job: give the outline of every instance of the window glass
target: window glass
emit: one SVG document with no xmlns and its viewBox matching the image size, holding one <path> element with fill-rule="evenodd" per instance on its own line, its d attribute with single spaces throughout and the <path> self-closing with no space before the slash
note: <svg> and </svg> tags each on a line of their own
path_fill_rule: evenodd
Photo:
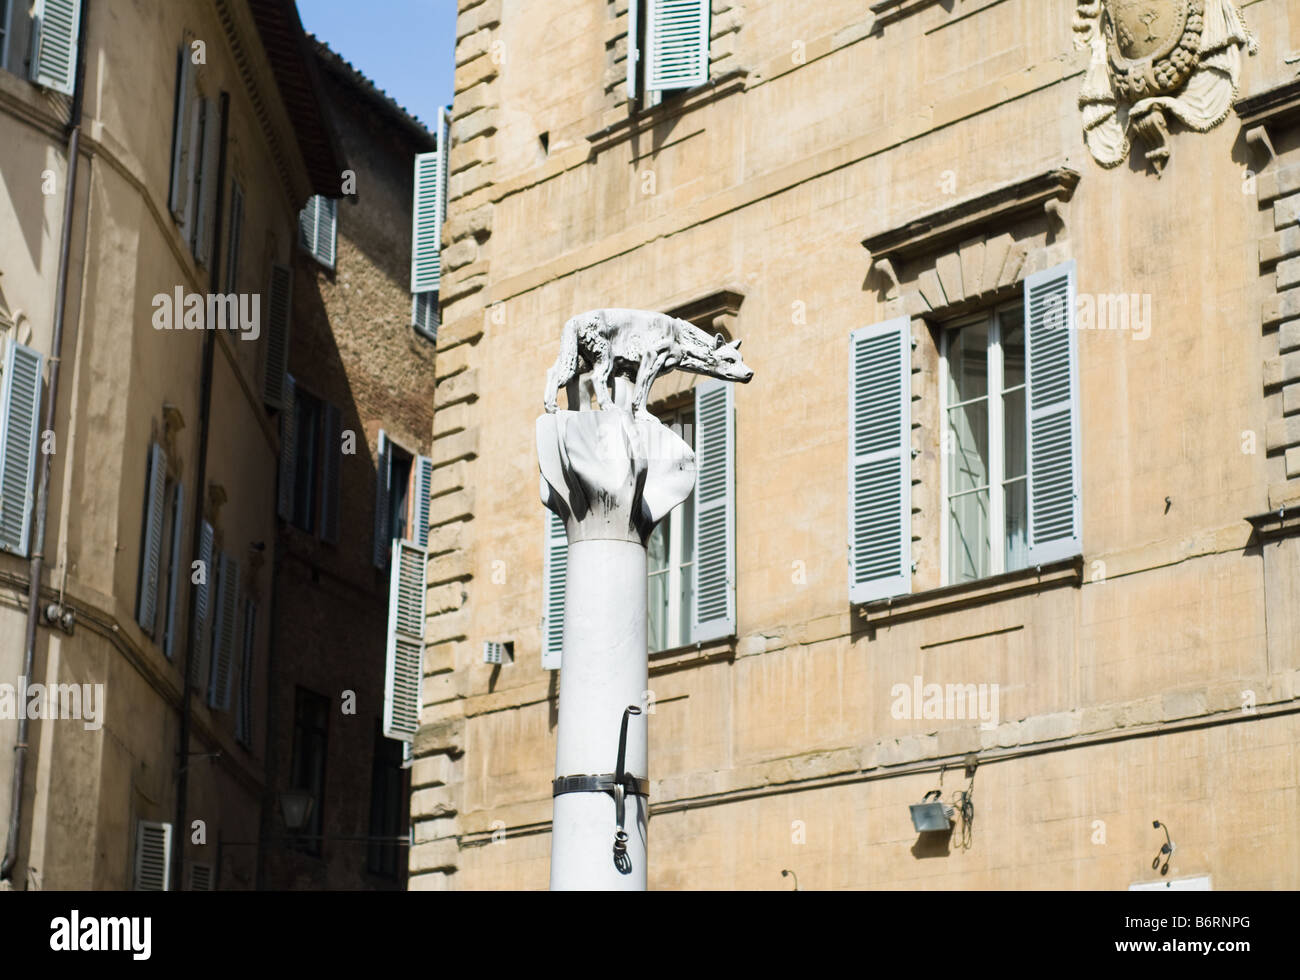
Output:
<svg viewBox="0 0 1300 980">
<path fill-rule="evenodd" d="M 651 652 L 689 644 L 693 606 L 694 505 L 693 494 L 663 519 L 652 534 L 648 546 L 647 643 Z M 663 415 L 660 419 L 693 448 L 693 409 L 685 409 Z"/>
<path fill-rule="evenodd" d="M 322 421 L 322 406 L 320 400 L 298 387 L 294 394 L 294 410 L 296 431 L 294 448 L 295 454 L 294 501 L 292 522 L 296 527 L 309 532 L 314 531 L 317 496 L 317 473 Z"/>
<path fill-rule="evenodd" d="M 294 740 L 291 767 L 291 786 L 294 790 L 305 791 L 311 795 L 313 801 L 305 829 L 288 831 L 290 835 L 301 834 L 302 838 L 296 841 L 298 848 L 310 854 L 319 855 L 322 851 L 320 837 L 323 825 L 323 792 L 325 781 L 327 722 L 330 702 L 327 698 L 302 688 L 297 688 L 295 700 Z"/>
</svg>

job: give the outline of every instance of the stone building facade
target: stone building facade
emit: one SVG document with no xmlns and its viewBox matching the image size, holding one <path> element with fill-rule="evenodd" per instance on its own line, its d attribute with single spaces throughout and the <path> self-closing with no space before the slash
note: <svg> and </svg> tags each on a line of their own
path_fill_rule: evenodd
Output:
<svg viewBox="0 0 1300 980">
<path fill-rule="evenodd" d="M 666 311 L 743 341 L 755 381 L 736 391 L 724 442 L 732 448 L 728 637 L 693 642 L 681 600 L 666 613 L 681 630 L 650 653 L 650 887 L 751 889 L 798 888 L 1278 888 L 1300 881 L 1300 620 L 1300 359 L 1296 331 L 1298 13 L 1286 0 L 1158 2 L 1142 29 L 1106 0 L 911 0 L 658 4 L 650 0 L 461 0 L 438 350 L 422 719 L 414 750 L 410 888 L 545 888 L 559 672 L 551 665 L 555 551 L 538 497 L 533 425 L 564 321 L 582 310 L 612 305 Z M 651 406 L 665 419 L 691 412 L 693 379 L 669 377 L 656 387 Z M 909 809 L 933 792 L 953 810 L 947 831 L 918 832 Z M 668 543 L 666 566 L 689 584 L 690 546 Z M 687 49 L 682 63 L 650 35 L 676 25 Z M 1166 837 L 1177 843 L 1164 875 L 1150 864 Z M 487 644 L 507 644 L 514 657 L 484 663 Z"/>
<path fill-rule="evenodd" d="M 435 149 L 435 137 L 337 54 L 316 41 L 322 100 L 347 162 L 349 174 L 340 174 L 337 200 L 315 198 L 304 211 L 303 231 L 294 254 L 293 322 L 287 359 L 297 407 L 292 451 L 281 457 L 280 566 L 276 594 L 276 654 L 269 688 L 274 693 L 272 762 L 268 767 L 268 800 L 285 790 L 310 789 L 314 798 L 311 831 L 326 840 L 264 850 L 264 885 L 271 888 L 385 889 L 403 887 L 407 861 L 406 844 L 372 842 L 359 838 L 408 837 L 408 786 L 401 742 L 385 737 L 382 730 L 389 595 L 389 569 L 376 567 L 374 537 L 380 434 L 415 457 L 427 454 L 432 433 L 434 341 L 414 327 L 410 278 L 414 160 Z M 307 765 L 307 716 L 314 706 L 321 721 L 319 772 Z M 282 832 L 272 804 L 264 809 L 267 839 Z"/>
</svg>

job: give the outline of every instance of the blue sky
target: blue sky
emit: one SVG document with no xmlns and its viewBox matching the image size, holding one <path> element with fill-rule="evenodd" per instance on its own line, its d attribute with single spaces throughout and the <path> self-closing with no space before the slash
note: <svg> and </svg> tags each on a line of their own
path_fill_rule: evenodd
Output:
<svg viewBox="0 0 1300 980">
<path fill-rule="evenodd" d="M 315 35 L 433 130 L 438 106 L 451 104 L 453 89 L 456 0 L 296 0 L 303 27 Z"/>
</svg>

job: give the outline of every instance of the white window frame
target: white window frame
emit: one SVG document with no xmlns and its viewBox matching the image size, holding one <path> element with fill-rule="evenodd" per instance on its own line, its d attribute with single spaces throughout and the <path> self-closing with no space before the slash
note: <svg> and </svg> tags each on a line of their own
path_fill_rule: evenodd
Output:
<svg viewBox="0 0 1300 980">
<path fill-rule="evenodd" d="M 691 576 L 693 585 L 694 566 L 698 556 L 693 539 L 691 555 L 683 556 L 683 517 L 689 511 L 694 516 L 694 487 L 691 493 L 682 504 L 672 510 L 660 523 L 668 522 L 668 543 L 667 566 L 664 572 L 668 580 L 668 612 L 666 632 L 670 642 L 661 647 L 651 647 L 649 653 L 655 653 L 679 648 L 691 643 L 693 608 L 681 608 L 682 575 Z M 691 448 L 695 448 L 694 432 L 695 422 L 693 401 L 687 401 L 672 410 L 658 415 L 659 420 L 683 438 Z M 650 571 L 647 576 L 647 641 L 650 636 Z M 688 637 L 684 642 L 678 639 L 684 634 Z M 688 433 L 687 423 L 682 420 L 690 418 Z"/>
<path fill-rule="evenodd" d="M 1024 298 L 1020 296 L 1016 299 L 942 325 L 940 336 L 939 388 L 941 447 L 941 497 L 940 552 L 941 586 L 957 584 L 952 578 L 950 548 L 952 544 L 949 475 L 950 458 L 955 452 L 950 433 L 949 410 L 958 406 L 949 404 L 949 357 L 952 338 L 957 331 L 985 322 L 989 325 L 987 347 L 988 357 L 986 399 L 988 406 L 988 444 L 989 539 L 990 563 L 987 578 L 1006 573 L 1005 478 L 1004 416 L 1002 401 L 1007 392 L 1003 390 L 1004 367 L 1001 343 L 1002 314 L 1016 309 L 1023 311 Z M 1026 508 L 1031 506 L 1028 490 L 1028 466 L 1020 479 L 1026 483 Z M 1027 416 L 1028 410 L 1028 373 L 1026 368 L 1025 381 L 1018 387 L 1025 392 Z M 1026 432 L 1026 453 L 1030 452 Z"/>
</svg>

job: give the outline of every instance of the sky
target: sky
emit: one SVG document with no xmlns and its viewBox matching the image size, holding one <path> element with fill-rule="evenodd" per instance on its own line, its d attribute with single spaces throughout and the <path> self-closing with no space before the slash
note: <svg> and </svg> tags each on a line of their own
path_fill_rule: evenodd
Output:
<svg viewBox="0 0 1300 980">
<path fill-rule="evenodd" d="M 456 11 L 456 0 L 296 0 L 303 28 L 315 35 L 432 130 L 435 125 L 437 109 L 452 102 Z"/>
</svg>

